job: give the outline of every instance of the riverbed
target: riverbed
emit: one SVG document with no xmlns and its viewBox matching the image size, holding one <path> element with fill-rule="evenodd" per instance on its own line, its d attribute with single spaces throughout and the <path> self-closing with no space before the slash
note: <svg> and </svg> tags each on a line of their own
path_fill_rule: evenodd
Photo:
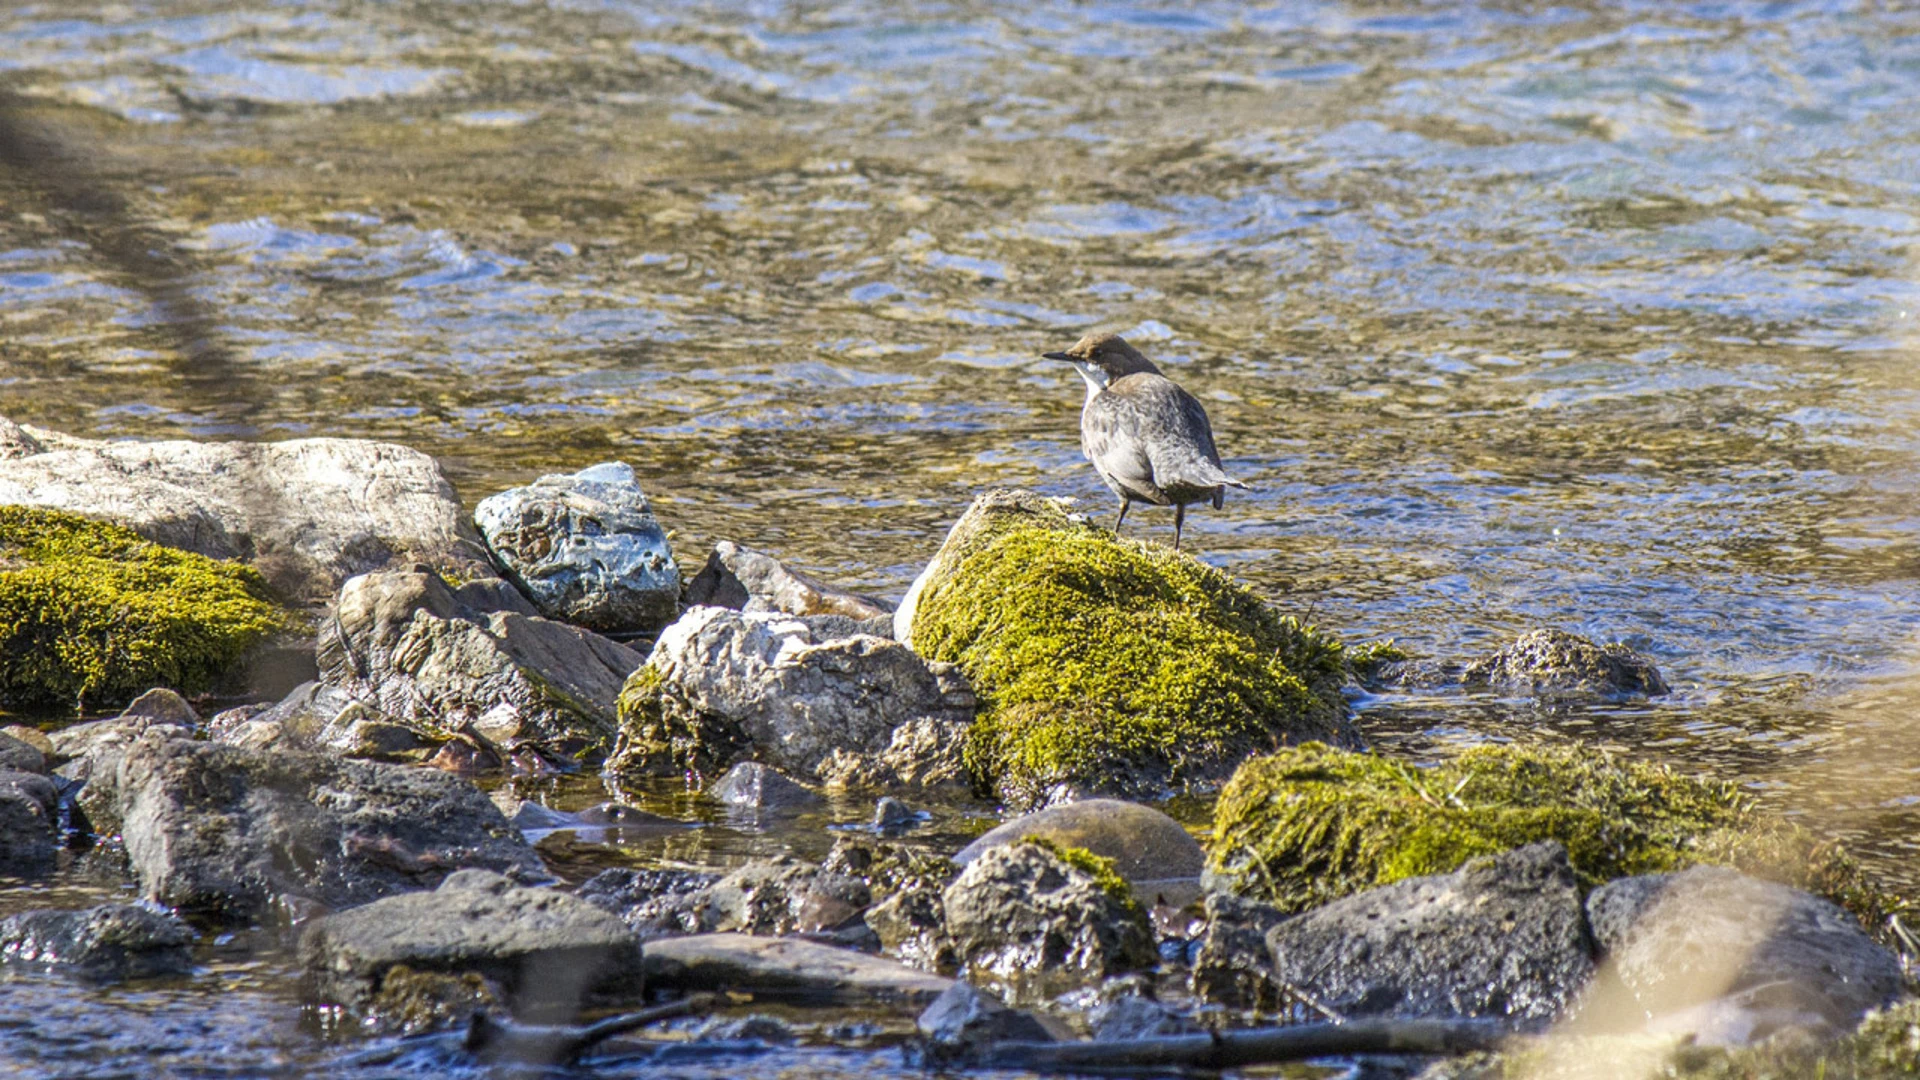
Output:
<svg viewBox="0 0 1920 1080">
<path fill-rule="evenodd" d="M 1360 726 L 1376 744 L 1427 755 L 1544 729 L 1744 782 L 1772 805 L 1848 842 L 1890 884 L 1920 890 L 1920 639 L 1920 471 L 1920 113 L 1920 18 L 1871 5 L 1199 3 L 701 3 L 72 3 L 0 10 L 0 78 L 182 253 L 235 361 L 220 379 L 193 378 L 134 285 L 92 256 L 75 216 L 0 178 L 0 416 L 92 437 L 280 439 L 321 434 L 392 439 L 439 456 L 468 503 L 533 477 L 617 458 L 633 466 L 691 570 L 715 539 L 735 539 L 851 589 L 899 596 L 976 491 L 1019 485 L 1115 510 L 1078 450 L 1079 378 L 1041 356 L 1094 329 L 1119 331 L 1207 404 L 1228 469 L 1253 488 L 1187 519 L 1190 548 L 1322 626 L 1431 657 L 1458 657 L 1543 625 L 1630 644 L 1655 658 L 1675 692 L 1648 703 L 1555 705 L 1454 694 L 1361 698 Z M 272 960 L 227 960 L 209 943 L 207 974 L 179 987 L 87 999 L 181 1044 L 180 1072 L 233 1075 L 324 1057 Z M 721 863 L 797 843 L 867 812 L 850 805 L 800 838 L 709 821 L 699 856 Z M 66 1031 L 61 1069 L 120 1059 L 124 1029 L 85 1008 Z M 887 1073 L 898 1058 L 793 1056 L 789 1075 Z M 97 887 L 65 880 L 0 899 L 12 910 Z M 36 1013 L 60 986 L 11 976 L 4 992 Z M 1132 513 L 1128 533 L 1171 541 L 1169 513 Z M 40 1033 L 0 1023 L 0 1058 L 18 1058 Z M 643 805 L 709 814 L 669 791 Z"/>
</svg>

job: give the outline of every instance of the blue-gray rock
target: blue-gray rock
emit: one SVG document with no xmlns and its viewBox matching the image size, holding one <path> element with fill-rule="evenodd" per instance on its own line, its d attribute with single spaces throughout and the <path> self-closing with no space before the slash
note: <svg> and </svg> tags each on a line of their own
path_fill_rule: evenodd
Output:
<svg viewBox="0 0 1920 1080">
<path fill-rule="evenodd" d="M 819 805 L 826 800 L 820 793 L 777 770 L 759 762 L 739 762 L 707 791 L 708 796 L 730 807 L 755 811 L 782 810 L 798 810 Z"/>
<path fill-rule="evenodd" d="M 190 947 L 196 935 L 180 917 L 133 904 L 107 904 L 84 910 L 36 910 L 19 913 L 0 921 L 0 960 L 70 967 L 86 978 L 102 981 L 186 974 L 192 970 Z"/>
<path fill-rule="evenodd" d="M 48 777 L 35 773 L 0 771 L 0 875 L 36 875 L 52 870 L 56 860 L 55 812 L 57 807 L 57 791 Z"/>
<path fill-rule="evenodd" d="M 530 597 L 542 614 L 605 633 L 648 633 L 670 622 L 677 613 L 681 582 L 667 539 L 629 465 L 609 461 L 571 474 L 546 475 L 529 485 L 500 493 L 483 500 L 475 510 L 474 521 L 503 572 Z"/>
</svg>

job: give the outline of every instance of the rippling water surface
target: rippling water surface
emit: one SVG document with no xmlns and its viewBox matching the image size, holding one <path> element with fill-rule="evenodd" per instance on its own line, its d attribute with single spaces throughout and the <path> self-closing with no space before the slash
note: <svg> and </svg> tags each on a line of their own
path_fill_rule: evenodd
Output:
<svg viewBox="0 0 1920 1080">
<path fill-rule="evenodd" d="M 1405 697 L 1363 703 L 1373 736 L 1420 751 L 1544 726 L 1748 781 L 1781 807 L 1858 844 L 1881 874 L 1920 887 L 1912 840 L 1920 799 L 1917 433 L 1920 429 L 1920 15 L 1871 5 L 940 3 L 67 3 L 0 11 L 0 83 L 26 93 L 207 273 L 201 289 L 243 362 L 222 386 L 184 382 L 141 297 L 90 258 L 83 229 L 17 187 L 0 190 L 0 415 L 93 436 L 281 438 L 320 434 L 393 438 L 441 456 L 469 501 L 539 474 L 617 457 L 635 466 L 689 560 L 730 537 L 860 589 L 900 592 L 974 491 L 1021 484 L 1111 510 L 1077 448 L 1078 379 L 1037 356 L 1095 328 L 1121 330 L 1208 404 L 1230 469 L 1256 489 L 1189 522 L 1194 548 L 1335 629 L 1451 657 L 1541 624 L 1629 642 L 1655 655 L 1677 692 L 1651 705 L 1547 711 L 1508 701 Z M 1128 528 L 1170 539 L 1166 513 L 1146 510 Z"/>
</svg>

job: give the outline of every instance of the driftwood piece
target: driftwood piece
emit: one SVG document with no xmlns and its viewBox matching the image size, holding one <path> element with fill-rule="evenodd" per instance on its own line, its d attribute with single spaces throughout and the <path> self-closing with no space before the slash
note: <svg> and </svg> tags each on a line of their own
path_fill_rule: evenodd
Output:
<svg viewBox="0 0 1920 1080">
<path fill-rule="evenodd" d="M 1214 1070 L 1362 1054 L 1452 1055 L 1498 1049 L 1514 1033 L 1508 1025 L 1484 1020 L 1361 1020 L 1338 1024 L 1325 1023 L 1107 1042 L 1001 1043 L 982 1048 L 969 1065 L 1037 1071 L 1126 1071 L 1161 1069 L 1174 1073 L 1190 1070 Z"/>
</svg>

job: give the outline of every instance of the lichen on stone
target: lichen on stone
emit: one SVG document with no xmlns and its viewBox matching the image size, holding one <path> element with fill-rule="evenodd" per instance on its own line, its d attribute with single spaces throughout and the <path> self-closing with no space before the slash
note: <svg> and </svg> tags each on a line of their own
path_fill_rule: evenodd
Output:
<svg viewBox="0 0 1920 1080">
<path fill-rule="evenodd" d="M 124 699 L 157 685 L 192 693 L 206 689 L 256 642 L 285 625 L 285 614 L 272 602 L 263 579 L 254 569 L 154 544 L 123 527 L 69 513 L 16 506 L 0 506 L 0 701 L 22 705 L 97 705 Z"/>
<path fill-rule="evenodd" d="M 1225 788 L 1217 806 L 1208 870 L 1237 891 L 1292 913 L 1408 877 L 1450 872 L 1469 859 L 1548 839 L 1561 842 L 1586 889 L 1621 876 L 1668 871 L 1699 863 L 1722 864 L 1821 893 L 1852 909 L 1872 931 L 1900 904 L 1866 882 L 1839 848 L 1760 810 L 1749 794 L 1734 784 L 1684 776 L 1665 766 L 1621 760 L 1596 748 L 1539 744 L 1476 746 L 1432 768 L 1422 768 L 1386 757 L 1309 744 L 1245 763 Z"/>
<path fill-rule="evenodd" d="M 1304 738 L 1357 743 L 1340 690 L 1349 677 L 1344 650 L 1335 639 L 1273 609 L 1221 571 L 1163 546 L 1133 541 L 1075 521 L 1044 500 L 1031 496 L 1013 512 L 984 513 L 971 528 L 956 527 L 912 613 L 912 645 L 924 658 L 958 664 L 982 701 L 965 756 L 974 785 L 1023 806 L 1041 802 L 1058 785 L 1148 797 L 1220 779 L 1244 757 Z"/>
</svg>

